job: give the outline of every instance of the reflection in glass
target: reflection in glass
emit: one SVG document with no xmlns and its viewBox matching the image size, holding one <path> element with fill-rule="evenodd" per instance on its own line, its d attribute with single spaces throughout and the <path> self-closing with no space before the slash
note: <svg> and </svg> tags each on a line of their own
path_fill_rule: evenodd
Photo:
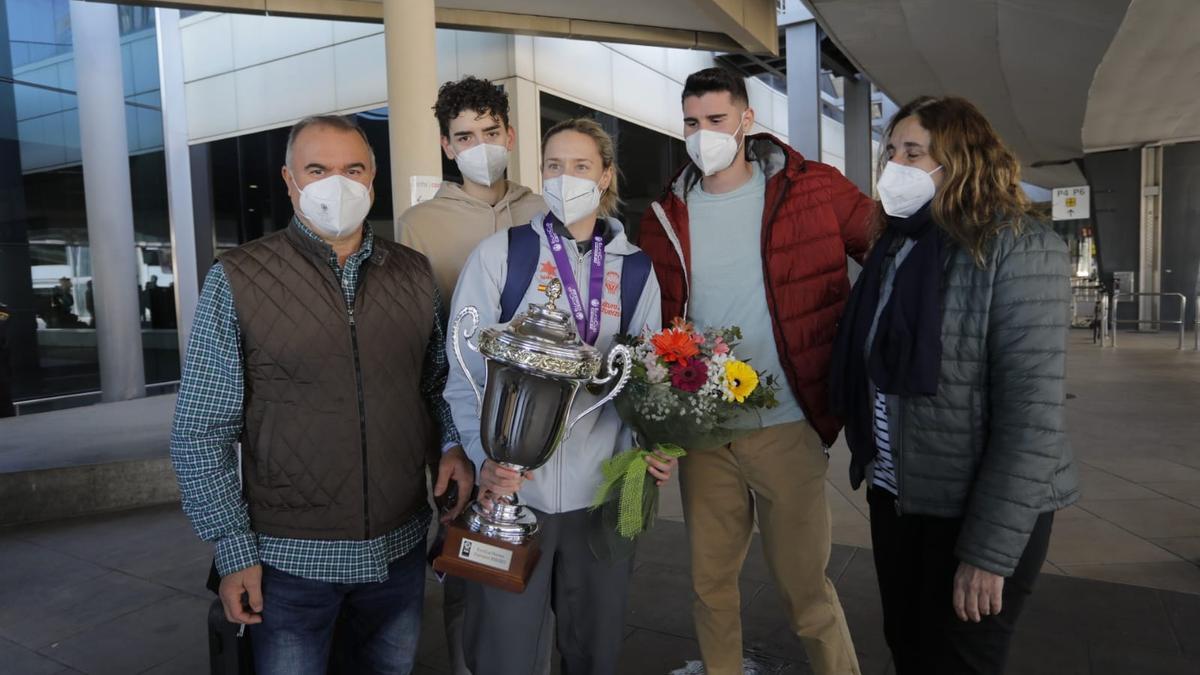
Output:
<svg viewBox="0 0 1200 675">
<path fill-rule="evenodd" d="M 98 320 L 94 299 L 81 163 L 78 108 L 68 0 L 0 0 L 0 302 L 9 316 L 4 327 L 12 376 L 6 385 L 17 402 L 100 389 L 95 327 Z M 142 296 L 145 370 L 148 383 L 177 380 L 179 372 L 162 135 L 154 13 L 153 8 L 118 7 L 124 76 L 112 85 L 124 88 L 138 266 L 129 272 L 129 292 Z"/>
</svg>

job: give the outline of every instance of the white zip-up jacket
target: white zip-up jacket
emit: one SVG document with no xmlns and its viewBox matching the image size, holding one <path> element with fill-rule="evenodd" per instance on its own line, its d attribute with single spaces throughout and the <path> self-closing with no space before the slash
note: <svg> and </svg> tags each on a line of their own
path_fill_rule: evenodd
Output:
<svg viewBox="0 0 1200 675">
<path fill-rule="evenodd" d="M 632 447 L 632 436 L 610 403 L 579 422 L 558 452 L 523 485 L 519 493 L 521 502 L 545 513 L 563 513 L 589 507 L 601 478 L 600 463 Z M 464 306 L 475 306 L 480 313 L 480 329 L 499 323 L 501 297 L 508 270 L 508 232 L 500 232 L 483 240 L 466 261 L 452 300 L 451 321 Z M 627 239 L 623 225 L 610 217 L 606 220 L 605 268 L 600 333 L 595 346 L 606 355 L 620 329 L 620 281 L 625 257 L 640 250 Z M 455 335 L 448 333 L 447 347 L 451 365 L 444 396 L 451 408 L 465 451 L 479 469 L 486 458 L 482 445 L 476 400 L 469 383 L 453 356 Z M 652 270 L 640 297 L 629 324 L 629 331 L 635 335 L 647 328 L 657 332 L 661 326 L 660 288 Z M 534 227 L 540 242 L 538 267 L 516 315 L 524 313 L 529 303 L 545 304 L 547 297 L 538 287 L 557 277 L 557 265 L 541 227 Z M 581 254 L 575 244 L 566 247 L 585 307 L 589 304 L 590 254 Z M 460 345 L 465 360 L 477 385 L 482 391 L 485 370 L 483 356 Z M 601 398 L 581 387 L 571 410 L 571 419 Z M 565 295 L 557 301 L 560 310 L 571 313 Z"/>
</svg>

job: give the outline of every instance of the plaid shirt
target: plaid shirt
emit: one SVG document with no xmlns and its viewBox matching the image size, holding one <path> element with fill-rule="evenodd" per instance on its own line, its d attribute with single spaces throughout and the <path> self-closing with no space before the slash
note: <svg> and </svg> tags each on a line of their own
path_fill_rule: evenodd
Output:
<svg viewBox="0 0 1200 675">
<path fill-rule="evenodd" d="M 201 539 L 216 543 L 216 567 L 221 576 L 261 563 L 297 576 L 334 583 L 378 582 L 387 579 L 387 565 L 423 543 L 432 512 L 426 507 L 398 529 L 369 541 L 300 540 L 269 536 L 252 532 L 247 505 L 242 495 L 237 453 L 233 447 L 244 427 L 244 366 L 240 334 L 231 287 L 220 262 L 210 268 L 197 306 L 178 398 L 170 443 L 172 459 L 182 494 L 183 508 Z M 431 320 L 431 335 L 422 375 L 421 389 L 429 410 L 440 426 L 444 449 L 460 444 L 449 407 L 441 396 L 449 372 L 444 349 L 444 331 L 440 321 L 441 303 L 435 289 L 435 310 Z M 336 254 L 330 249 L 328 264 L 339 275 L 347 306 L 353 306 L 361 266 L 373 253 L 373 232 L 365 225 L 362 247 L 339 266 Z M 295 219 L 292 224 L 313 239 L 320 239 Z"/>
</svg>

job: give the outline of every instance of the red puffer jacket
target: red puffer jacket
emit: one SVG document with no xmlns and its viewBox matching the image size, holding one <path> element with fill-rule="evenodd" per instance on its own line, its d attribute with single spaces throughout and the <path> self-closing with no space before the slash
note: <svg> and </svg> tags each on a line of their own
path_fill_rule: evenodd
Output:
<svg viewBox="0 0 1200 675">
<path fill-rule="evenodd" d="M 862 261 L 868 249 L 875 216 L 876 204 L 833 167 L 808 160 L 769 133 L 748 136 L 747 156 L 758 163 L 767 179 L 762 234 L 764 280 L 779 357 L 788 381 L 806 417 L 828 446 L 836 440 L 842 424 L 829 410 L 827 388 L 829 361 L 837 325 L 849 292 L 846 256 Z M 690 162 L 673 180 L 663 197 L 651 205 L 642 219 L 639 245 L 651 257 L 661 286 L 664 326 L 674 317 L 686 315 L 691 261 L 687 191 L 699 178 L 698 170 Z"/>
</svg>

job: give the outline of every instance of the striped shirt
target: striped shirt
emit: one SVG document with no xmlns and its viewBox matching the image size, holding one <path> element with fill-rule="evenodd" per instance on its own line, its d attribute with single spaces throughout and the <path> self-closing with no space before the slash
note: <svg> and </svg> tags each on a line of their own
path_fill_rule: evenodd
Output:
<svg viewBox="0 0 1200 675">
<path fill-rule="evenodd" d="M 220 262 L 210 268 L 197 306 L 178 397 L 171 439 L 171 455 L 182 494 L 183 508 L 200 538 L 216 543 L 216 567 L 221 576 L 261 563 L 300 577 L 334 583 L 366 583 L 386 580 L 388 565 L 423 542 L 431 516 L 428 506 L 399 528 L 372 540 L 306 540 L 275 537 L 253 532 L 241 486 L 235 443 L 244 429 L 244 367 L 241 338 L 231 287 Z M 429 412 L 439 426 L 444 449 L 460 444 L 458 434 L 442 394 L 448 373 L 438 293 L 430 323 L 431 335 L 421 377 L 421 391 Z M 373 233 L 365 226 L 362 247 L 341 265 L 331 248 L 328 262 L 339 279 L 347 305 L 353 304 L 361 266 L 373 252 Z M 292 220 L 309 238 L 320 239 L 296 220 Z"/>
<path fill-rule="evenodd" d="M 874 435 L 877 453 L 875 459 L 873 475 L 873 485 L 886 490 L 894 496 L 898 496 L 898 489 L 891 447 L 887 407 L 887 395 L 877 390 L 875 395 L 874 416 Z"/>
<path fill-rule="evenodd" d="M 883 489 L 898 497 L 899 492 L 890 435 L 890 426 L 887 407 L 887 395 L 875 388 L 873 424 L 876 455 L 873 464 L 873 472 L 872 485 Z M 894 286 L 895 273 L 915 244 L 914 240 L 905 238 L 903 243 L 895 253 L 893 258 L 886 263 L 875 319 L 868 336 L 867 345 L 873 345 L 879 318 L 890 300 Z"/>
</svg>

